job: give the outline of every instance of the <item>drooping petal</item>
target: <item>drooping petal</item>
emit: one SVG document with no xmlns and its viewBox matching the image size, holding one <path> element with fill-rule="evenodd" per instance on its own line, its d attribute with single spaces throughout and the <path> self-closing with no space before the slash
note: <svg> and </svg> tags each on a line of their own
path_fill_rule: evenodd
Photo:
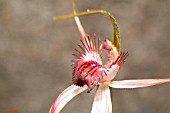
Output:
<svg viewBox="0 0 170 113">
<path fill-rule="evenodd" d="M 61 93 L 57 98 L 51 107 L 51 108 L 49 112 L 50 113 L 59 113 L 66 104 L 73 98 L 80 93 L 87 89 L 87 86 L 82 87 L 74 86 L 76 85 L 72 85 L 70 86 Z"/>
<path fill-rule="evenodd" d="M 112 113 L 112 105 L 111 101 L 110 90 L 108 86 L 108 85 L 105 84 L 101 84 L 98 89 L 96 93 L 92 108 L 91 113 Z"/>
<path fill-rule="evenodd" d="M 168 82 L 170 82 L 170 78 L 166 78 L 168 79 L 148 79 L 134 80 L 127 80 L 117 81 L 113 81 L 109 86 L 113 88 L 133 88 L 146 87 L 155 85 L 162 84 Z"/>
<path fill-rule="evenodd" d="M 102 14 L 107 15 L 110 19 L 112 23 L 114 29 L 113 42 L 112 42 L 114 46 L 118 49 L 118 52 L 120 52 L 120 39 L 118 27 L 117 23 L 114 17 L 108 12 L 104 10 L 94 10 L 86 12 L 76 13 L 75 6 L 75 0 L 72 0 L 73 4 L 74 14 L 69 15 L 65 16 L 57 16 L 53 17 L 54 20 L 61 19 L 59 20 L 64 19 L 65 19 L 76 17 L 75 19 L 76 21 L 76 23 L 80 32 L 81 36 L 85 36 L 86 35 L 84 30 L 83 27 L 82 27 L 80 22 L 78 18 L 77 17 L 89 15 L 96 14 Z M 84 38 L 83 40 L 84 42 L 84 39 L 87 37 L 81 37 Z"/>
</svg>

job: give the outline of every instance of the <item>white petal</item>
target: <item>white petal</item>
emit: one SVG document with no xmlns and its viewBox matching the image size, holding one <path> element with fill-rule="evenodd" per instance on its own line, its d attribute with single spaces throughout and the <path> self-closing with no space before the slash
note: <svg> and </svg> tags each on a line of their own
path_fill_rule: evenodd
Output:
<svg viewBox="0 0 170 113">
<path fill-rule="evenodd" d="M 166 79 L 149 79 L 135 80 L 127 80 L 117 81 L 113 81 L 109 86 L 113 88 L 133 88 L 146 87 L 155 85 L 162 84 L 168 82 L 170 82 L 170 78 Z"/>
<path fill-rule="evenodd" d="M 112 105 L 111 101 L 110 90 L 108 86 L 109 85 L 101 84 L 98 89 L 96 93 L 92 108 L 91 113 L 112 113 Z"/>
<path fill-rule="evenodd" d="M 76 85 L 72 85 L 70 86 L 61 93 L 57 98 L 51 107 L 51 108 L 49 112 L 50 113 L 59 113 L 66 104 L 73 98 L 80 93 L 87 89 L 87 86 L 82 87 L 74 86 Z"/>
</svg>

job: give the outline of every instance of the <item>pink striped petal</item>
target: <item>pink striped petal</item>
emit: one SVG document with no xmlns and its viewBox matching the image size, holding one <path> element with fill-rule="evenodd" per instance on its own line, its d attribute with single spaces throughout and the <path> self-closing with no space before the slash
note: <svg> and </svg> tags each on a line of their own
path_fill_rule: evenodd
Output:
<svg viewBox="0 0 170 113">
<path fill-rule="evenodd" d="M 87 89 L 87 86 L 82 87 L 74 86 L 76 85 L 72 85 L 70 86 L 61 93 L 57 98 L 51 107 L 51 108 L 49 112 L 50 113 L 59 113 L 66 104 L 73 98 L 80 93 Z"/>
<path fill-rule="evenodd" d="M 83 42 L 85 47 L 88 48 L 90 47 L 88 47 L 89 43 L 88 40 L 87 35 L 81 23 L 79 18 L 77 17 L 75 17 L 75 21 L 80 34 L 82 39 L 82 43 Z"/>
<path fill-rule="evenodd" d="M 78 17 L 75 17 L 75 21 L 79 31 L 82 38 L 82 41 L 85 42 L 84 37 L 86 37 L 86 34 L 84 29 L 83 26 L 82 26 L 80 21 Z"/>
<path fill-rule="evenodd" d="M 109 85 L 101 84 L 98 89 L 96 93 L 92 108 L 91 113 L 112 113 L 112 105 L 111 101 L 110 90 L 108 86 Z"/>
<path fill-rule="evenodd" d="M 168 79 L 149 79 L 135 80 L 127 80 L 117 81 L 113 81 L 109 86 L 113 88 L 133 88 L 146 87 L 155 85 L 162 84 L 168 82 L 170 82 L 170 78 L 166 78 Z"/>
<path fill-rule="evenodd" d="M 84 38 L 87 36 L 83 27 L 80 21 L 78 16 L 74 17 L 74 18 L 79 31 L 82 38 L 83 43 L 85 43 L 86 42 Z M 75 0 L 72 0 L 73 10 L 74 14 L 76 14 L 76 7 Z M 86 44 L 85 45 L 86 47 Z"/>
</svg>

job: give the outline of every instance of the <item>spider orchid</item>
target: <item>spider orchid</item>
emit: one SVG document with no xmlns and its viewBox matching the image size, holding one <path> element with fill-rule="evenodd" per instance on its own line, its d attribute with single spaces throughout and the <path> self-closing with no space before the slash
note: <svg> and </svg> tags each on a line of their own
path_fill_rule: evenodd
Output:
<svg viewBox="0 0 170 113">
<path fill-rule="evenodd" d="M 75 49 L 76 53 L 77 54 L 73 54 L 76 58 L 73 60 L 72 65 L 74 66 L 73 71 L 73 85 L 70 86 L 61 93 L 57 98 L 51 107 L 50 112 L 48 113 L 59 113 L 66 104 L 73 98 L 77 95 L 86 90 L 87 90 L 88 94 L 95 86 L 99 85 L 94 100 L 92 108 L 91 113 L 112 113 L 112 105 L 111 100 L 110 91 L 109 87 L 114 88 L 133 88 L 146 87 L 164 83 L 169 82 L 170 82 L 170 78 L 164 79 L 149 79 L 135 80 L 131 80 L 113 81 L 118 72 L 128 56 L 128 52 L 121 52 L 120 49 L 120 43 L 119 32 L 118 27 L 116 21 L 113 16 L 109 13 L 103 10 L 96 10 L 85 12 L 80 13 L 76 13 L 76 9 L 75 2 L 76 1 L 72 0 L 74 12 L 74 14 L 65 16 L 60 16 L 54 17 L 55 21 L 57 19 L 61 19 L 74 18 L 81 36 L 81 41 L 82 45 L 78 45 L 79 49 Z M 114 30 L 113 40 L 112 42 L 108 40 L 100 41 L 100 38 L 97 38 L 96 35 L 86 35 L 85 31 L 84 30 L 78 17 L 79 16 L 91 15 L 92 14 L 103 14 L 107 15 L 110 19 L 112 23 Z M 104 51 L 108 57 L 108 61 L 104 64 L 103 65 L 102 58 L 102 51 Z"/>
</svg>

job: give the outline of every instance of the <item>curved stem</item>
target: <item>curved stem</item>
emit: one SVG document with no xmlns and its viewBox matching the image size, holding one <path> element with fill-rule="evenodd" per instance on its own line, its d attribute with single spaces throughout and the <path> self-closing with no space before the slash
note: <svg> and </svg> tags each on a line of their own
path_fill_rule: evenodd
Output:
<svg viewBox="0 0 170 113">
<path fill-rule="evenodd" d="M 117 48 L 120 53 L 120 40 L 118 27 L 115 19 L 110 13 L 104 10 L 91 10 L 93 11 L 85 12 L 77 13 L 69 15 L 63 16 L 56 16 L 52 19 L 56 20 L 60 20 L 67 19 L 80 16 L 83 16 L 95 14 L 103 14 L 107 15 L 110 19 L 112 23 L 114 30 L 113 40 L 113 44 L 116 48 L 117 46 Z"/>
</svg>

